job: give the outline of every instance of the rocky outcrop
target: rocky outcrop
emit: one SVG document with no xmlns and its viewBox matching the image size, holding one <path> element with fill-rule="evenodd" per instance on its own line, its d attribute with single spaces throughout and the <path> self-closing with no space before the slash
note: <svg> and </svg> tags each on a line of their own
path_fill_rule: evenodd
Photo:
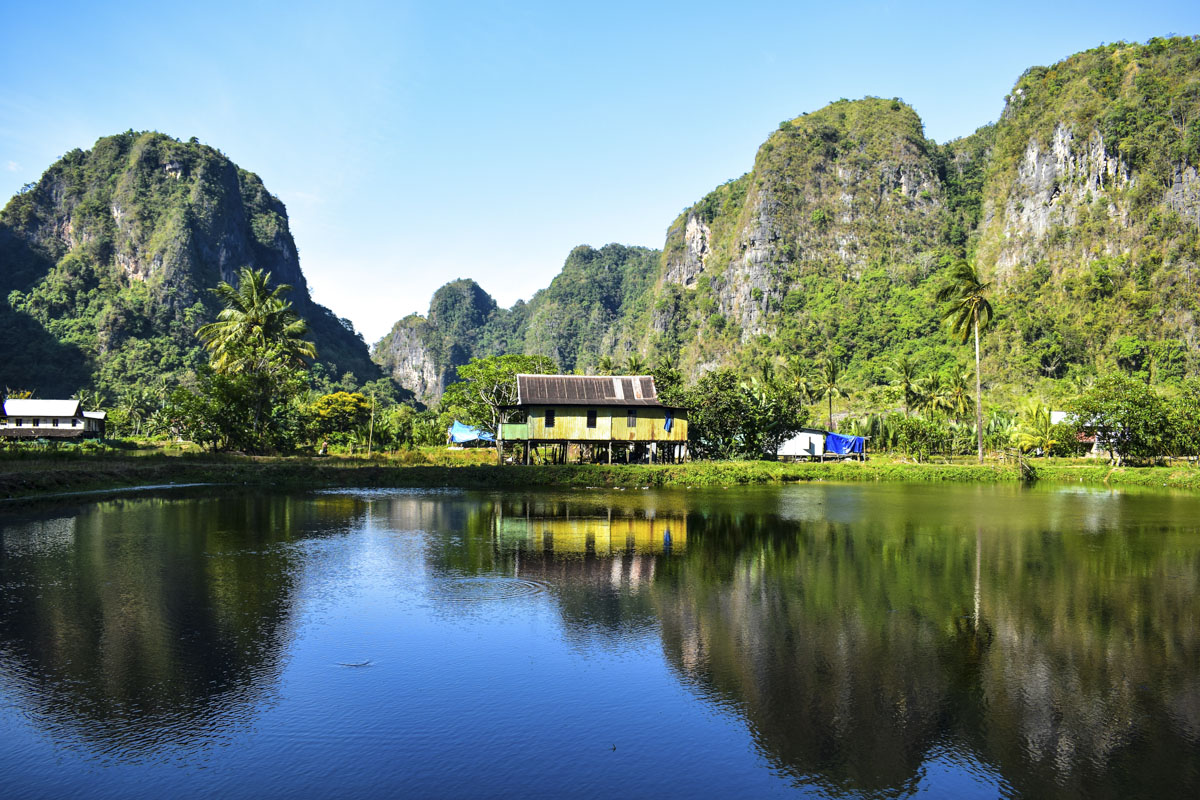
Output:
<svg viewBox="0 0 1200 800">
<path fill-rule="evenodd" d="M 689 212 L 686 217 L 683 235 L 683 252 L 677 257 L 667 262 L 663 278 L 666 282 L 689 287 L 695 284 L 697 276 L 703 271 L 706 260 L 711 253 L 710 245 L 711 229 L 699 216 L 696 212 Z"/>
<path fill-rule="evenodd" d="M 432 297 L 428 316 L 411 315 L 396 323 L 391 332 L 372 347 L 372 358 L 400 385 L 414 392 L 420 401 L 427 404 L 436 403 L 447 385 L 454 380 L 456 368 L 478 355 L 490 355 L 492 351 L 482 352 L 478 346 L 490 323 L 500 312 L 494 299 L 473 280 L 459 279 L 441 286 Z"/>
<path fill-rule="evenodd" d="M 899 99 L 842 100 L 781 124 L 759 148 L 751 171 L 714 189 L 672 222 L 652 281 L 642 283 L 637 270 L 624 271 L 619 288 L 605 282 L 605 270 L 575 269 L 574 253 L 545 296 L 534 296 L 523 322 L 499 312 L 470 348 L 479 353 L 499 340 L 495 319 L 506 318 L 509 351 L 549 355 L 565 369 L 590 368 L 602 354 L 619 362 L 632 351 L 650 359 L 666 354 L 690 377 L 723 364 L 755 369 L 785 359 L 843 358 L 850 372 L 871 383 L 886 380 L 888 364 L 902 354 L 930 364 L 949 364 L 961 355 L 945 332 L 935 298 L 947 265 L 967 257 L 995 287 L 1006 323 L 989 334 L 1008 381 L 1029 381 L 1109 368 L 1115 338 L 1182 341 L 1191 351 L 1199 340 L 1194 303 L 1200 235 L 1200 147 L 1192 133 L 1199 115 L 1200 40 L 1177 38 L 1099 47 L 1047 67 L 1033 67 L 1018 79 L 999 121 L 942 146 L 927 139 L 917 113 Z"/>
<path fill-rule="evenodd" d="M 1001 242 L 990 259 L 998 276 L 1005 276 L 1018 266 L 1037 260 L 1048 236 L 1058 227 L 1073 226 L 1077 221 L 1080 207 L 1102 200 L 1110 216 L 1123 224 L 1128 210 L 1119 198 L 1131 183 L 1130 171 L 1116 156 L 1109 154 L 1100 131 L 1092 130 L 1085 136 L 1077 137 L 1069 126 L 1062 124 L 1056 126 L 1049 142 L 1045 144 L 1035 137 L 1029 140 L 1017 169 L 1016 177 L 999 210 L 993 204 L 986 210 L 985 225 L 997 224 L 1001 230 Z"/>
<path fill-rule="evenodd" d="M 413 392 L 422 403 L 436 402 L 444 390 L 443 375 L 435 362 L 435 357 L 425 342 L 428 337 L 429 322 L 415 313 L 399 321 L 388 334 L 373 347 L 372 356 L 397 383 Z"/>
<path fill-rule="evenodd" d="M 326 373 L 338 376 L 350 371 L 362 382 L 380 377 L 364 343 L 344 322 L 311 300 L 283 203 L 268 192 L 257 175 L 240 168 L 218 151 L 194 141 L 182 142 L 161 134 L 128 132 L 98 140 L 90 151 L 74 150 L 50 167 L 37 183 L 12 199 L 0 214 L 0 222 L 9 234 L 0 244 L 0 298 L 17 289 L 23 312 L 58 328 L 74 315 L 96 317 L 95 309 L 80 306 L 95 300 L 78 293 L 66 298 L 52 291 L 43 297 L 39 290 L 46 280 L 71 286 L 105 286 L 111 310 L 97 319 L 86 319 L 73 333 L 74 341 L 103 360 L 125 349 L 122 370 L 143 369 L 150 373 L 194 367 L 196 356 L 195 328 L 216 316 L 217 304 L 210 290 L 221 281 L 236 282 L 237 271 L 245 266 L 270 272 L 273 283 L 292 286 L 288 298 L 307 321 Z M 133 340 L 157 339 L 157 353 L 133 346 Z M 80 340 L 80 328 L 95 338 Z"/>
<path fill-rule="evenodd" d="M 1200 226 L 1200 177 L 1195 166 L 1188 166 L 1184 168 L 1176 168 L 1171 184 L 1164 198 L 1165 205 L 1186 219 Z"/>
<path fill-rule="evenodd" d="M 825 275 L 857 279 L 878 251 L 878 239 L 897 230 L 906 232 L 892 258 L 912 257 L 934 246 L 941 213 L 943 189 L 916 114 L 900 101 L 869 98 L 858 101 L 843 101 L 791 121 L 770 136 L 759 151 L 752 172 L 714 192 L 688 211 L 668 234 L 661 284 L 705 291 L 700 278 L 706 278 L 716 313 L 727 323 L 735 323 L 741 343 L 776 332 L 776 316 L 786 295 L 808 276 Z M 673 304 L 669 298 L 655 306 L 651 329 L 660 333 L 673 327 L 666 315 Z"/>
</svg>

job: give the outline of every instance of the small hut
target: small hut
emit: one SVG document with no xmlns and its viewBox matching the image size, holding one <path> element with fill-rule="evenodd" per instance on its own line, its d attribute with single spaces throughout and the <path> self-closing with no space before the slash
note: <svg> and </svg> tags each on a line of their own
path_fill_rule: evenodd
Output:
<svg viewBox="0 0 1200 800">
<path fill-rule="evenodd" d="M 675 462 L 687 458 L 687 409 L 659 401 L 653 376 L 595 376 L 522 374 L 517 376 L 517 403 L 507 408 L 516 418 L 500 426 L 499 445 L 523 443 L 525 463 L 529 463 L 535 450 L 549 448 L 548 458 L 559 463 L 565 462 L 572 448 L 576 448 L 579 458 L 612 462 L 615 455 L 621 461 Z"/>
</svg>

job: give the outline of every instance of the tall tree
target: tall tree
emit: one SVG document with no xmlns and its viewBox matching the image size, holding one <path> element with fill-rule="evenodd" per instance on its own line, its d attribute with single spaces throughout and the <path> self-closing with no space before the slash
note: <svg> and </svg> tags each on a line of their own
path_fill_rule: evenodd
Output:
<svg viewBox="0 0 1200 800">
<path fill-rule="evenodd" d="M 557 372 L 557 364 L 547 357 L 509 354 L 472 359 L 457 369 L 458 381 L 448 387 L 441 401 L 442 410 L 452 411 L 457 418 L 468 424 L 478 426 L 498 435 L 500 425 L 508 420 L 512 412 L 511 408 L 517 401 L 517 374 L 552 374 Z"/>
<path fill-rule="evenodd" d="M 833 431 L 832 410 L 834 397 L 847 397 L 846 392 L 842 384 L 843 377 L 840 364 L 831 357 L 827 357 L 822 364 L 813 389 L 816 397 L 825 397 L 828 401 L 828 430 Z"/>
<path fill-rule="evenodd" d="M 983 437 L 980 365 L 980 331 L 989 325 L 993 317 L 993 309 L 988 299 L 992 284 L 982 282 L 974 265 L 961 258 L 951 266 L 948 275 L 948 283 L 940 289 L 937 295 L 937 302 L 949 304 L 943 316 L 950 321 L 951 328 L 964 345 L 974 334 L 975 353 L 977 454 L 979 463 L 983 462 Z"/>
<path fill-rule="evenodd" d="M 819 398 L 814 387 L 814 382 L 811 377 L 810 365 L 798 356 L 792 356 L 787 359 L 784 369 L 796 392 L 799 402 L 808 403 Z"/>
<path fill-rule="evenodd" d="M 894 378 L 894 386 L 900 390 L 903 398 L 904 412 L 905 417 L 909 416 L 910 410 L 916 399 L 915 383 L 917 379 L 916 374 L 916 368 L 912 361 L 906 356 L 900 356 L 894 363 L 892 367 Z"/>
<path fill-rule="evenodd" d="M 282 298 L 293 288 L 285 283 L 270 287 L 270 273 L 245 267 L 239 270 L 237 288 L 223 281 L 213 290 L 225 307 L 218 315 L 217 321 L 203 326 L 196 332 L 209 351 L 211 364 L 217 372 L 236 373 L 261 370 L 271 356 L 279 356 L 296 364 L 303 363 L 303 359 L 316 357 L 315 345 L 301 338 L 307 333 L 307 325 L 292 309 L 291 303 Z"/>
</svg>

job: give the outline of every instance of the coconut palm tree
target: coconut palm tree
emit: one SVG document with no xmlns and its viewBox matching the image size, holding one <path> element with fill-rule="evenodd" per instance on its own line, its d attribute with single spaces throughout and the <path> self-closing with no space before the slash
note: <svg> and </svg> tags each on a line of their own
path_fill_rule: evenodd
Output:
<svg viewBox="0 0 1200 800">
<path fill-rule="evenodd" d="M 272 352 L 280 354 L 287 360 L 300 363 L 306 358 L 316 358 L 315 345 L 302 339 L 307 330 L 307 324 L 292 311 L 291 303 L 281 298 L 293 288 L 285 283 L 270 287 L 270 273 L 245 267 L 239 270 L 237 289 L 223 280 L 214 291 L 225 307 L 218 315 L 217 321 L 203 326 L 196 332 L 210 352 L 213 368 L 223 372 L 247 372 L 261 369 Z"/>
<path fill-rule="evenodd" d="M 842 382 L 843 377 L 840 364 L 831 357 L 827 357 L 822 364 L 813 388 L 815 396 L 819 398 L 823 397 L 828 399 L 829 416 L 829 431 L 834 431 L 832 416 L 833 401 L 835 397 L 848 397 Z"/>
<path fill-rule="evenodd" d="M 810 367 L 805 361 L 798 357 L 792 356 L 785 362 L 784 370 L 796 391 L 800 402 L 807 404 L 816 398 L 813 382 L 810 376 Z"/>
<path fill-rule="evenodd" d="M 922 412 L 932 417 L 943 410 L 944 402 L 944 390 L 942 378 L 939 373 L 932 373 L 924 377 L 917 379 L 914 383 L 914 398 L 913 405 L 914 409 Z"/>
<path fill-rule="evenodd" d="M 611 356 L 607 355 L 603 355 L 599 360 L 597 364 L 597 370 L 600 375 L 613 375 L 616 371 L 616 365 Z"/>
<path fill-rule="evenodd" d="M 910 410 L 916 400 L 916 367 L 907 356 L 901 356 L 893 364 L 891 370 L 894 376 L 894 386 L 902 392 L 905 418 L 909 416 Z"/>
<path fill-rule="evenodd" d="M 971 376 L 968 369 L 962 368 L 953 371 L 945 386 L 945 398 L 949 413 L 953 414 L 956 420 L 960 422 L 973 408 L 974 402 L 970 395 L 969 385 Z"/>
<path fill-rule="evenodd" d="M 640 375 L 645 373 L 647 369 L 647 364 L 644 358 L 637 353 L 631 353 L 625 364 L 628 375 Z"/>
<path fill-rule="evenodd" d="M 937 302 L 949 304 L 943 318 L 950 321 L 952 331 L 961 337 L 961 342 L 965 344 L 973 333 L 975 347 L 976 413 L 977 451 L 979 463 L 983 461 L 983 436 L 979 338 L 981 329 L 986 328 L 993 318 L 993 310 L 988 298 L 992 283 L 983 283 L 974 265 L 965 260 L 959 260 L 951 266 L 948 275 L 949 281 L 937 294 Z"/>
</svg>

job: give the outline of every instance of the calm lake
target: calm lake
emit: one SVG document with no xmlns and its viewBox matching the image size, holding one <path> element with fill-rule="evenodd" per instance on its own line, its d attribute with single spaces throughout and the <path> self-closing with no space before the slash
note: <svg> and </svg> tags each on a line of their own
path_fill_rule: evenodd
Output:
<svg viewBox="0 0 1200 800">
<path fill-rule="evenodd" d="M 0 796 L 23 797 L 710 796 L 1200 797 L 1200 497 L 1054 488 L 816 484 L 729 490 L 515 493 L 380 490 L 280 493 L 214 487 L 0 509 Z"/>
</svg>

